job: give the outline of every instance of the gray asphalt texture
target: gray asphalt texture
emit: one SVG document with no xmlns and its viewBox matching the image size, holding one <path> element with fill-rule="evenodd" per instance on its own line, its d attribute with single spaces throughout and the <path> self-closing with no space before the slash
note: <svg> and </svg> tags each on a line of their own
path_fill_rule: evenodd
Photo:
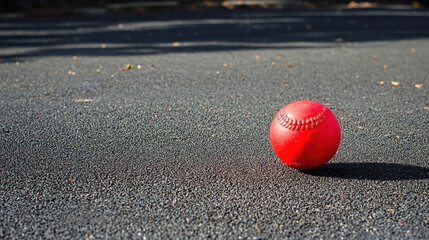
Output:
<svg viewBox="0 0 429 240">
<path fill-rule="evenodd" d="M 137 16 L 107 16 L 12 20 L 0 22 L 0 152 L 0 239 L 339 239 L 429 239 L 429 99 L 429 10 L 362 9 L 358 10 L 256 10 L 171 13 Z M 276 112 L 288 103 L 303 99 L 317 101 L 329 107 L 337 117 L 342 129 L 342 139 L 338 152 L 328 164 L 317 170 L 302 172 L 286 167 L 275 155 L 269 142 L 269 129 Z M 127 64 L 133 65 L 133 69 L 125 70 Z"/>
</svg>

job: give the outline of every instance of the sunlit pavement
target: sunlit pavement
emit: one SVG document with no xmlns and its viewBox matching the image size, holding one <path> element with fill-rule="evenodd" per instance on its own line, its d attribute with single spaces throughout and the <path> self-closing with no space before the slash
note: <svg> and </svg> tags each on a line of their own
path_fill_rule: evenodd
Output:
<svg viewBox="0 0 429 240">
<path fill-rule="evenodd" d="M 362 9 L 358 10 L 210 11 L 144 15 L 59 18 L 17 20 L 0 23 L 0 184 L 0 239 L 98 239 L 113 238 L 136 239 L 286 239 L 322 238 L 335 239 L 429 239 L 429 157 L 429 90 L 429 10 L 409 10 Z M 286 104 L 301 99 L 318 101 L 330 108 L 339 120 L 342 130 L 342 141 L 336 156 L 325 167 L 309 172 L 300 172 L 287 167 L 274 155 L 269 140 L 269 127 L 276 112 Z"/>
</svg>

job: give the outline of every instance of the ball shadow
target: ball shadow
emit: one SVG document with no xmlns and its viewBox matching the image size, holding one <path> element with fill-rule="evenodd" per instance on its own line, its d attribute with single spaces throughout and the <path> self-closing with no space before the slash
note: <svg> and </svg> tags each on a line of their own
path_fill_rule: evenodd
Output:
<svg viewBox="0 0 429 240">
<path fill-rule="evenodd" d="M 395 181 L 406 180 L 416 180 L 429 179 L 429 168 L 422 167 L 411 165 L 388 163 L 330 163 L 332 164 L 327 164 L 318 169 L 307 171 L 302 171 L 307 174 L 315 176 L 320 176 L 336 178 L 350 179 L 373 180 Z"/>
</svg>

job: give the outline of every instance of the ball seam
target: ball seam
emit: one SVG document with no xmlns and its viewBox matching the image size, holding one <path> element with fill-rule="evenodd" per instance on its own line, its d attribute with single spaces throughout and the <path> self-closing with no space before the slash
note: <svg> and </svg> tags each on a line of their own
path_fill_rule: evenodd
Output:
<svg viewBox="0 0 429 240">
<path fill-rule="evenodd" d="M 284 163 L 288 166 L 300 167 L 304 167 L 308 168 L 307 167 L 311 168 L 315 167 L 319 167 L 325 164 L 306 164 L 295 162 L 287 162 L 289 163 Z"/>
<path fill-rule="evenodd" d="M 294 131 L 301 131 L 313 129 L 315 128 L 325 121 L 329 116 L 327 107 L 323 107 L 321 111 L 317 114 L 311 117 L 302 120 L 298 120 L 294 119 L 287 115 L 287 113 L 285 112 L 280 113 L 277 119 L 282 127 Z"/>
</svg>

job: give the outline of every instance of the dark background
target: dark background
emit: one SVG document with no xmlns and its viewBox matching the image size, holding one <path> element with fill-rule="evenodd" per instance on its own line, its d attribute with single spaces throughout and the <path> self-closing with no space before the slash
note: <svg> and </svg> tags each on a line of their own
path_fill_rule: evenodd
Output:
<svg viewBox="0 0 429 240">
<path fill-rule="evenodd" d="M 117 12 L 132 11 L 142 13 L 148 13 L 162 11 L 193 10 L 199 9 L 216 8 L 289 8 L 293 7 L 320 8 L 356 7 L 363 3 L 371 6 L 390 5 L 397 5 L 421 8 L 428 7 L 428 0 L 422 0 L 415 1 L 405 0 L 386 0 L 364 1 L 334 0 L 264 0 L 257 1 L 253 0 L 234 0 L 230 1 L 226 0 L 177 0 L 173 1 L 169 0 L 93 0 L 66 0 L 62 1 L 48 0 L 17 0 L 13 1 L 7 0 L 2 0 L 0 3 L 0 13 L 23 13 L 27 16 L 41 16 L 52 15 L 75 14 L 81 13 L 77 10 L 84 8 L 97 8 L 112 12 L 112 9 L 108 7 L 112 4 L 138 3 L 142 5 L 138 7 L 116 9 L 113 11 Z"/>
</svg>

